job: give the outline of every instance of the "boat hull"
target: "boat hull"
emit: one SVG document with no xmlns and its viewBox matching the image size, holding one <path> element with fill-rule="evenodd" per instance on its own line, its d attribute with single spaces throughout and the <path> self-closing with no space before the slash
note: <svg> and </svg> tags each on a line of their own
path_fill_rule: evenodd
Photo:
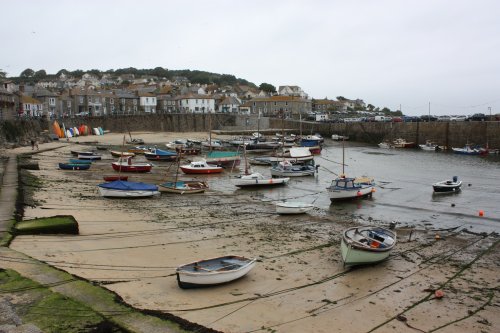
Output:
<svg viewBox="0 0 500 333">
<path fill-rule="evenodd" d="M 362 198 L 364 197 L 371 196 L 373 191 L 373 186 L 362 186 L 361 188 L 355 189 L 345 189 L 341 190 L 331 189 L 329 187 L 328 191 L 330 199 L 333 203 L 335 201 L 348 200 L 358 198 Z"/>
<path fill-rule="evenodd" d="M 122 190 L 108 189 L 100 187 L 99 186 L 99 191 L 101 196 L 105 197 L 120 198 L 140 198 L 151 197 L 157 195 L 161 194 L 160 193 L 159 191 L 139 190 Z"/>
<path fill-rule="evenodd" d="M 174 193 L 179 194 L 188 194 L 201 193 L 205 192 L 208 188 L 208 184 L 206 182 L 196 181 L 183 181 L 181 182 L 177 182 L 177 184 L 174 182 L 167 182 L 162 184 L 158 184 L 158 188 L 160 192 Z"/>
<path fill-rule="evenodd" d="M 110 181 L 108 182 L 119 180 L 126 181 L 128 180 L 128 176 L 121 176 L 115 175 L 112 175 L 108 176 L 103 176 L 103 180 L 106 181 Z"/>
<path fill-rule="evenodd" d="M 197 288 L 223 284 L 234 281 L 241 278 L 250 272 L 255 267 L 256 259 L 247 259 L 241 266 L 236 269 L 228 270 L 222 270 L 218 269 L 210 270 L 205 269 L 203 270 L 195 270 L 183 268 L 193 264 L 193 263 L 179 267 L 176 271 L 177 279 L 179 287 L 184 289 L 189 288 Z M 220 260 L 222 261 L 226 258 L 224 257 Z M 200 261 L 201 265 L 204 261 Z M 218 259 L 215 258 L 211 260 Z"/>
<path fill-rule="evenodd" d="M 212 174 L 219 173 L 223 172 L 224 169 L 222 167 L 206 168 L 202 168 L 194 169 L 196 168 L 185 167 L 181 166 L 180 168 L 184 173 L 189 174 Z"/>
<path fill-rule="evenodd" d="M 62 170 L 87 170 L 89 169 L 91 165 L 89 164 L 83 164 L 65 163 L 59 163 L 59 168 Z"/>
<path fill-rule="evenodd" d="M 276 206 L 276 212 L 279 214 L 285 215 L 290 214 L 302 214 L 307 212 L 313 209 L 315 207 L 311 204 L 305 204 L 299 203 L 301 204 L 294 205 L 290 203 L 277 203 Z"/>
<path fill-rule="evenodd" d="M 152 165 L 148 164 L 140 165 L 135 165 L 121 164 L 114 162 L 113 161 L 112 166 L 115 171 L 128 172 L 136 172 L 141 173 L 150 172 L 152 168 Z"/>
<path fill-rule="evenodd" d="M 233 184 L 238 187 L 255 187 L 274 186 L 283 185 L 287 184 L 290 179 L 290 178 L 286 177 L 288 178 L 280 178 L 258 179 L 249 179 L 239 178 L 233 179 Z"/>
<path fill-rule="evenodd" d="M 396 243 L 396 234 L 389 230 L 377 227 L 354 227 L 344 231 L 341 243 L 341 252 L 344 265 L 353 265 L 374 264 L 382 261 L 388 258 Z M 374 236 L 370 234 L 374 232 Z"/>
</svg>

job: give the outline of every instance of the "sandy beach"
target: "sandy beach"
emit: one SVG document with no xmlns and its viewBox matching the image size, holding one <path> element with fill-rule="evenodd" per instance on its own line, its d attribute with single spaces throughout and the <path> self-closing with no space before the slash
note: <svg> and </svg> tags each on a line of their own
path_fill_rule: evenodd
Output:
<svg viewBox="0 0 500 333">
<path fill-rule="evenodd" d="M 208 191 L 202 194 L 189 195 L 163 194 L 159 197 L 134 200 L 106 199 L 100 197 L 96 185 L 102 182 L 103 175 L 112 174 L 110 150 L 97 150 L 104 158 L 94 163 L 89 171 L 65 171 L 57 169 L 57 163 L 67 161 L 71 150 L 93 149 L 100 145 L 119 150 L 124 140 L 124 133 L 111 133 L 103 136 L 79 137 L 65 141 L 40 144 L 41 152 L 32 156 L 32 160 L 39 163 L 40 170 L 30 171 L 41 180 L 41 185 L 34 193 L 32 206 L 26 206 L 24 219 L 58 215 L 73 215 L 79 223 L 80 236 L 18 236 L 9 247 L 80 277 L 96 282 L 120 295 L 127 303 L 137 308 L 168 312 L 204 326 L 227 332 L 498 332 L 500 254 L 498 235 L 465 233 L 454 230 L 430 230 L 396 229 L 399 241 L 389 260 L 375 266 L 352 268 L 343 267 L 340 252 L 341 231 L 355 224 L 354 218 L 332 215 L 317 208 L 308 214 L 292 216 L 277 216 L 273 202 L 266 201 L 251 191 Z M 256 267 L 245 277 L 232 283 L 211 288 L 184 290 L 178 287 L 174 269 L 181 264 L 228 254 L 259 258 Z M 150 174 L 129 174 L 129 180 L 158 184 L 175 176 L 175 163 L 157 162 Z M 207 133 L 143 133 L 132 133 L 150 145 L 161 147 L 177 138 L 207 138 Z M 221 177 L 229 180 L 238 172 L 226 172 Z M 444 297 L 439 299 L 434 296 L 437 289 L 444 291 Z M 16 148 L 16 152 L 31 152 L 31 147 Z M 196 176 L 210 183 L 210 176 Z"/>
</svg>

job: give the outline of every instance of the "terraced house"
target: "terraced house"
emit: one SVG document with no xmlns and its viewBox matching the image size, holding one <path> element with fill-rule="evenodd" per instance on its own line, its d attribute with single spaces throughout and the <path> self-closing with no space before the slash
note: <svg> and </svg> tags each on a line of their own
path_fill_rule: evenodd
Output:
<svg viewBox="0 0 500 333">
<path fill-rule="evenodd" d="M 252 112 L 252 114 L 260 114 L 264 116 L 281 117 L 282 114 L 286 118 L 299 118 L 300 113 L 303 115 L 311 109 L 311 100 L 295 96 L 270 96 L 272 97 L 260 98 L 255 98 L 250 100 Z"/>
</svg>

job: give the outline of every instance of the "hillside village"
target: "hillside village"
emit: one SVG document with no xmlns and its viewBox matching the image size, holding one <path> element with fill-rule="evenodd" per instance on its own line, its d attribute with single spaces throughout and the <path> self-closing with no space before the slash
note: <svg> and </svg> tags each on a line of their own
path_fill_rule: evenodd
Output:
<svg viewBox="0 0 500 333">
<path fill-rule="evenodd" d="M 239 78 L 231 84 L 218 84 L 214 82 L 196 83 L 183 76 L 174 76 L 170 78 L 152 75 L 121 74 L 88 72 L 75 75 L 63 70 L 59 71 L 57 75 L 44 75 L 39 77 L 33 72 L 26 74 L 27 69 L 19 78 L 0 78 L 0 120 L 14 119 L 24 117 L 38 118 L 42 117 L 53 118 L 100 116 L 112 116 L 172 113 L 227 113 L 292 118 L 298 119 L 302 117 L 318 121 L 328 121 L 353 112 L 363 115 L 390 111 L 386 108 L 380 110 L 372 105 L 367 105 L 360 99 L 352 100 L 339 96 L 336 100 L 311 98 L 300 87 L 292 85 L 274 86 L 264 83 L 260 87 Z M 235 76 L 224 75 L 231 78 Z"/>
</svg>

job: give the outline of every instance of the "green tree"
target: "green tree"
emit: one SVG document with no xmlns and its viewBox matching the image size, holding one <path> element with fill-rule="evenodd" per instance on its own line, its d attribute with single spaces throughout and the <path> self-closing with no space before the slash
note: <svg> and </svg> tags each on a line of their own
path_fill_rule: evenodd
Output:
<svg viewBox="0 0 500 333">
<path fill-rule="evenodd" d="M 259 87 L 259 89 L 265 92 L 270 93 L 276 93 L 276 87 L 271 84 L 265 83 L 261 83 Z"/>
<path fill-rule="evenodd" d="M 66 75 L 67 76 L 69 75 L 69 71 L 65 69 L 63 69 L 59 70 L 56 74 L 57 78 L 58 77 L 62 74 Z"/>
<path fill-rule="evenodd" d="M 30 68 L 25 69 L 22 73 L 21 71 L 20 77 L 23 78 L 30 78 L 34 76 L 35 72 Z"/>
<path fill-rule="evenodd" d="M 373 111 L 375 108 L 375 106 L 371 104 L 368 104 L 367 107 L 370 111 Z"/>
<path fill-rule="evenodd" d="M 4 79 L 5 77 L 6 79 L 6 75 L 7 73 L 1 69 L 0 70 L 0 78 Z"/>
<path fill-rule="evenodd" d="M 385 107 L 381 110 L 381 111 L 385 113 L 388 113 L 392 111 L 388 108 L 386 107 Z"/>
<path fill-rule="evenodd" d="M 348 100 L 344 97 L 342 96 L 338 96 L 336 97 L 338 101 L 343 101 Z"/>
<path fill-rule="evenodd" d="M 37 71 L 33 75 L 36 80 L 42 80 L 46 78 L 47 76 L 46 70 L 42 69 Z"/>
</svg>

